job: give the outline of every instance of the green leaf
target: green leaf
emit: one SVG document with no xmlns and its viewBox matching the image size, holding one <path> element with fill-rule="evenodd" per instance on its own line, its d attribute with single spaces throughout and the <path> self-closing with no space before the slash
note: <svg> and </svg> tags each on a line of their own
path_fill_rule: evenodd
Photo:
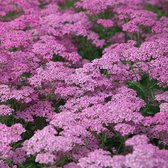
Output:
<svg viewBox="0 0 168 168">
<path fill-rule="evenodd" d="M 61 9 L 66 9 L 74 7 L 74 4 L 78 1 L 76 0 L 67 0 L 66 3 L 63 3 L 59 5 Z"/>
<path fill-rule="evenodd" d="M 75 41 L 76 46 L 77 44 L 78 50 L 79 55 L 83 56 L 81 57 L 87 59 L 91 61 L 97 58 L 100 58 L 102 55 L 102 49 L 98 48 L 89 42 L 86 37 L 79 36 L 75 36 L 73 37 L 76 42 Z"/>
<path fill-rule="evenodd" d="M 147 5 L 143 8 L 150 11 L 151 11 L 155 13 L 157 13 L 159 18 L 163 16 L 168 16 L 168 13 L 167 13 L 161 8 L 150 5 Z"/>
<path fill-rule="evenodd" d="M 71 162 L 72 160 L 70 157 L 66 156 L 64 157 L 63 157 L 58 161 L 56 162 L 56 166 L 61 167 L 62 167 L 66 164 Z"/>
<path fill-rule="evenodd" d="M 44 166 L 36 162 L 35 163 L 35 158 L 36 157 L 32 156 L 28 158 L 27 159 L 24 163 L 23 163 L 18 166 L 18 168 L 40 168 L 44 167 Z"/>
<path fill-rule="evenodd" d="M 145 74 L 142 74 L 142 77 L 140 81 L 136 82 L 132 81 L 128 81 L 126 82 L 129 88 L 130 88 L 136 91 L 138 96 L 139 97 L 145 101 L 146 105 L 146 106 L 141 109 L 142 114 L 145 116 L 152 116 L 158 112 L 160 111 L 159 105 L 157 101 L 155 99 L 154 94 L 156 90 L 160 89 L 157 84 L 157 81 L 153 79 L 150 78 L 149 75 Z"/>
<path fill-rule="evenodd" d="M 61 56 L 54 54 L 52 60 L 54 62 L 64 62 L 65 61 L 64 58 L 61 57 Z"/>
</svg>

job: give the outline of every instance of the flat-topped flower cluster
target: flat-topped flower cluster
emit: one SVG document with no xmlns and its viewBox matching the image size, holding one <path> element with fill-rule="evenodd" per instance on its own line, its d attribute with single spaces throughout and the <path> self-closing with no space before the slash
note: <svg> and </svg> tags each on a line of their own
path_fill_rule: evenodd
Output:
<svg viewBox="0 0 168 168">
<path fill-rule="evenodd" d="M 168 83 L 168 6 L 165 0 L 26 0 L 0 0 L 0 168 L 24 168 L 28 167 L 35 168 L 154 168 L 168 168 Z"/>
</svg>

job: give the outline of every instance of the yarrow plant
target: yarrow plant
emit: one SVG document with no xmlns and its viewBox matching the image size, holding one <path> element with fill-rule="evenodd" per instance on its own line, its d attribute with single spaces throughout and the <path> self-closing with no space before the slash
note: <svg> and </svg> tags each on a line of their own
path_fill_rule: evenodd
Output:
<svg viewBox="0 0 168 168">
<path fill-rule="evenodd" d="M 168 6 L 166 0 L 36 0 L 0 0 L 0 168 L 102 168 L 168 168 L 168 65 Z"/>
</svg>

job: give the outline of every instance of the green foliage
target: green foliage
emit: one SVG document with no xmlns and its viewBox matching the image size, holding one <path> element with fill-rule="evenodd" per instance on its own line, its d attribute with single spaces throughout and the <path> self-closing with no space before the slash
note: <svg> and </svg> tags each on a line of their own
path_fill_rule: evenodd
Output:
<svg viewBox="0 0 168 168">
<path fill-rule="evenodd" d="M 65 104 L 65 101 L 63 99 L 59 99 L 59 100 L 53 102 L 54 106 L 54 111 L 57 113 L 59 113 L 59 110 L 60 106 Z"/>
<path fill-rule="evenodd" d="M 27 131 L 22 134 L 22 139 L 25 140 L 31 138 L 33 136 L 34 132 L 32 129 L 32 125 L 34 124 L 31 123 L 27 123 L 25 127 L 26 130 Z"/>
<path fill-rule="evenodd" d="M 0 14 L 0 21 L 11 21 L 11 20 L 16 18 L 20 16 L 22 13 L 23 12 L 18 13 L 17 11 L 12 11 L 8 12 L 5 16 L 1 16 Z"/>
<path fill-rule="evenodd" d="M 167 149 L 168 151 L 168 145 L 164 144 L 163 143 L 163 142 L 158 139 L 154 138 L 153 138 L 149 141 L 156 146 L 157 146 L 161 149 Z M 164 132 L 163 133 L 164 135 Z M 165 135 L 166 135 L 166 134 L 165 133 Z"/>
<path fill-rule="evenodd" d="M 6 124 L 7 126 L 11 126 L 15 123 L 15 119 L 13 115 L 8 115 L 4 116 L 1 116 L 0 119 L 0 123 Z"/>
<path fill-rule="evenodd" d="M 125 139 L 126 141 L 127 137 L 124 137 L 119 134 L 118 133 L 113 131 L 114 132 L 114 136 L 110 137 L 108 137 L 106 133 L 101 133 L 98 137 L 99 140 L 102 145 L 102 146 L 104 149 L 109 151 L 114 154 L 123 154 L 123 152 L 127 151 L 125 144 Z"/>
<path fill-rule="evenodd" d="M 64 62 L 64 60 L 61 56 L 54 54 L 52 60 L 54 62 Z"/>
<path fill-rule="evenodd" d="M 11 100 L 7 100 L 6 105 L 7 105 L 13 109 L 14 109 L 14 110 L 11 115 L 1 116 L 0 118 L 0 122 L 7 125 L 7 126 L 11 126 L 17 122 L 19 122 L 19 120 L 14 117 L 17 111 L 21 111 L 22 110 L 24 105 L 15 99 L 9 99 Z"/>
<path fill-rule="evenodd" d="M 98 48 L 89 42 L 86 38 L 87 37 L 78 36 L 74 36 L 74 38 L 75 42 L 78 47 L 78 52 L 82 57 L 91 61 L 97 58 L 100 58 L 102 55 L 102 49 Z"/>
<path fill-rule="evenodd" d="M 19 51 L 20 48 L 18 48 L 14 46 L 8 49 L 10 52 L 14 52 Z"/>
<path fill-rule="evenodd" d="M 19 142 L 14 143 L 11 145 L 13 150 L 15 150 L 17 148 L 22 147 L 22 141 L 17 141 Z"/>
<path fill-rule="evenodd" d="M 159 18 L 163 16 L 168 16 L 168 12 L 167 14 L 165 11 L 164 12 L 162 8 L 157 7 L 150 5 L 148 5 L 143 8 L 150 11 L 151 11 L 157 14 Z"/>
<path fill-rule="evenodd" d="M 120 154 L 124 152 L 125 150 L 125 141 L 123 137 L 121 136 L 114 136 L 116 137 L 108 138 L 107 139 L 104 144 L 105 145 L 105 149 L 107 150 L 111 150 L 112 153 L 112 148 L 116 148 L 115 149 L 118 155 L 119 154 Z"/>
<path fill-rule="evenodd" d="M 76 0 L 66 0 L 66 2 L 59 5 L 61 9 L 66 9 L 74 7 L 74 4 L 78 1 Z"/>
<path fill-rule="evenodd" d="M 23 163 L 18 166 L 18 168 L 41 168 L 44 166 L 40 164 L 35 162 L 35 158 L 36 157 L 32 156 L 30 157 Z"/>
<path fill-rule="evenodd" d="M 89 17 L 90 20 L 92 21 L 96 21 L 101 18 L 102 19 L 111 19 L 114 15 L 111 10 L 107 10 L 103 12 L 96 15 L 90 16 Z"/>
<path fill-rule="evenodd" d="M 34 122 L 25 122 L 25 121 L 21 119 L 17 122 L 19 122 L 23 125 L 26 130 L 27 131 L 22 134 L 22 139 L 25 140 L 31 138 L 34 134 L 35 131 L 43 129 L 46 125 L 47 126 L 48 123 L 46 121 L 43 117 L 34 117 Z"/>
<path fill-rule="evenodd" d="M 104 76 L 108 78 L 110 77 L 110 75 L 107 69 L 100 69 L 100 73 Z"/>
<path fill-rule="evenodd" d="M 93 31 L 99 34 L 100 38 L 103 39 L 107 40 L 115 34 L 115 33 L 120 32 L 121 32 L 121 28 L 120 28 L 116 26 L 109 28 L 107 28 L 107 29 L 101 26 L 98 25 L 94 27 Z"/>
<path fill-rule="evenodd" d="M 15 99 L 12 98 L 12 99 L 7 100 L 6 103 L 8 105 L 13 109 L 14 109 L 15 113 L 16 111 L 20 111 L 24 108 L 24 104 Z"/>
<path fill-rule="evenodd" d="M 66 156 L 64 157 L 62 157 L 58 162 L 57 160 L 56 166 L 61 167 L 62 167 L 66 164 L 71 162 L 72 160 L 70 157 Z"/>
<path fill-rule="evenodd" d="M 28 79 L 31 75 L 31 73 L 27 72 L 24 73 L 20 76 L 19 81 L 18 89 L 23 86 L 27 86 L 28 84 Z"/>
<path fill-rule="evenodd" d="M 145 107 L 141 109 L 142 114 L 145 116 L 152 116 L 158 112 L 159 112 L 159 105 L 157 101 L 155 101 L 154 96 L 155 91 L 159 88 L 156 80 L 150 78 L 147 74 L 143 74 L 141 80 L 137 82 L 131 81 L 127 81 L 127 83 L 128 87 L 134 89 L 137 93 L 139 97 L 145 101 L 146 105 Z"/>
<path fill-rule="evenodd" d="M 8 166 L 13 167 L 14 164 L 12 160 L 8 159 L 4 159 L 0 158 L 0 160 L 3 160 Z"/>
<path fill-rule="evenodd" d="M 32 75 L 30 74 L 32 73 L 26 72 L 22 74 L 21 77 L 28 78 Z"/>
<path fill-rule="evenodd" d="M 40 130 L 44 128 L 46 126 L 47 126 L 48 123 L 46 121 L 43 117 L 34 117 L 34 124 L 33 122 L 34 126 L 34 130 Z"/>
<path fill-rule="evenodd" d="M 104 28 L 103 26 L 99 25 L 96 24 L 96 21 L 99 19 L 110 19 L 115 15 L 110 11 L 112 10 L 106 10 L 106 11 L 95 16 L 90 16 L 89 19 L 93 22 L 95 22 L 95 26 L 94 25 L 93 31 L 99 34 L 101 40 L 102 39 L 107 40 L 112 37 L 115 33 L 120 32 L 123 30 L 120 27 L 114 26 L 110 28 Z M 108 45 L 108 41 L 107 44 L 105 45 Z"/>
</svg>

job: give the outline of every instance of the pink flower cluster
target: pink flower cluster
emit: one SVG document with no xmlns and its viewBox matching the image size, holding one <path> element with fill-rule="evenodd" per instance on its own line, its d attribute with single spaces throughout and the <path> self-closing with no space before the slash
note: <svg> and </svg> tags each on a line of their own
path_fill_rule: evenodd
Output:
<svg viewBox="0 0 168 168">
<path fill-rule="evenodd" d="M 61 167 L 66 168 L 168 168 L 168 116 L 168 19 L 166 1 L 160 0 L 76 0 L 72 6 L 68 7 L 70 0 L 0 0 L 0 168 L 20 168 L 33 165 L 38 167 L 51 168 Z M 97 51 L 101 51 L 100 55 L 92 60 L 86 59 L 82 53 L 86 53 L 90 58 Z M 144 87 L 144 73 L 150 79 Z M 154 10 L 147 10 L 148 7 L 162 11 L 162 16 Z M 136 87 L 129 87 L 130 80 Z M 86 52 L 96 48 L 93 52 Z"/>
</svg>

